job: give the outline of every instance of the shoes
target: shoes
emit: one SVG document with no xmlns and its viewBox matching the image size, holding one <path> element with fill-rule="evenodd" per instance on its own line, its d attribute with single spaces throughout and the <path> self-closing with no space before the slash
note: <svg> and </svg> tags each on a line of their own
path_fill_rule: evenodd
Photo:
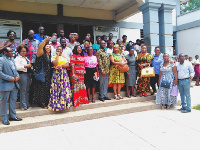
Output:
<svg viewBox="0 0 200 150">
<path fill-rule="evenodd" d="M 123 98 L 120 94 L 118 95 L 119 99 L 123 99 Z"/>
<path fill-rule="evenodd" d="M 154 90 L 151 94 L 152 95 L 156 94 L 155 93 Z"/>
<path fill-rule="evenodd" d="M 191 110 L 183 110 L 180 112 L 185 113 L 191 112 Z"/>
<path fill-rule="evenodd" d="M 25 107 L 24 107 L 20 109 L 23 110 L 23 111 L 28 109 Z"/>
<path fill-rule="evenodd" d="M 104 96 L 104 100 L 112 100 L 110 98 L 106 96 L 105 98 Z"/>
<path fill-rule="evenodd" d="M 91 101 L 93 102 L 91 103 L 95 103 L 95 101 L 93 97 Z"/>
<path fill-rule="evenodd" d="M 125 96 L 129 98 L 132 97 L 128 94 Z"/>
<path fill-rule="evenodd" d="M 22 121 L 22 119 L 17 117 L 15 118 L 9 118 L 9 121 Z"/>
<path fill-rule="evenodd" d="M 10 122 L 7 120 L 1 122 L 5 125 L 10 125 Z"/>
<path fill-rule="evenodd" d="M 147 93 L 144 93 L 144 97 L 147 97 Z"/>
<path fill-rule="evenodd" d="M 105 101 L 104 98 L 99 98 L 100 101 L 104 102 Z"/>
<path fill-rule="evenodd" d="M 138 95 L 133 94 L 130 96 L 136 97 Z"/>
<path fill-rule="evenodd" d="M 179 111 L 186 110 L 184 108 L 180 108 L 180 109 L 177 110 Z"/>
<path fill-rule="evenodd" d="M 144 96 L 143 95 L 143 93 L 140 93 L 140 97 Z"/>
</svg>

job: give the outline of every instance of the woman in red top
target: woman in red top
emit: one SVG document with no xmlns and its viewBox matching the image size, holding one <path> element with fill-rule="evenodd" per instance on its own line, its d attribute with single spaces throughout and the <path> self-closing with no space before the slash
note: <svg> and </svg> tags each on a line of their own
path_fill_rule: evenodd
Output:
<svg viewBox="0 0 200 150">
<path fill-rule="evenodd" d="M 82 49 L 80 45 L 78 45 L 74 47 L 73 54 L 70 59 L 71 71 L 71 79 L 72 85 L 71 89 L 73 97 L 74 107 L 76 107 L 80 105 L 81 104 L 89 103 L 86 90 L 86 87 L 84 83 L 84 74 L 86 73 L 84 65 L 84 60 L 83 53 Z"/>
</svg>

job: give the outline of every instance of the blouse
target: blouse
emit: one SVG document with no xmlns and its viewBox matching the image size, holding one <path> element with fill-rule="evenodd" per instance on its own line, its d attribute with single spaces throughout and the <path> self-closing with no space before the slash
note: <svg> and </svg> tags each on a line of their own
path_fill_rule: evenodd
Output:
<svg viewBox="0 0 200 150">
<path fill-rule="evenodd" d="M 84 57 L 84 61 L 86 61 L 84 63 L 85 67 L 90 68 L 95 68 L 97 65 L 98 64 L 96 56 L 86 56 L 88 57 Z"/>
<path fill-rule="evenodd" d="M 59 58 L 58 57 L 58 62 L 56 66 L 53 67 L 56 67 L 57 66 L 66 64 L 68 61 L 66 60 L 68 59 L 62 56 L 58 56 Z M 55 61 L 57 56 L 53 56 L 52 59 L 52 61 Z"/>
<path fill-rule="evenodd" d="M 15 60 L 14 59 L 16 65 L 17 71 L 20 71 L 27 72 L 27 68 L 24 68 L 24 66 L 25 66 L 29 63 L 31 62 L 27 59 L 29 58 L 23 57 L 20 55 L 16 57 Z"/>
</svg>

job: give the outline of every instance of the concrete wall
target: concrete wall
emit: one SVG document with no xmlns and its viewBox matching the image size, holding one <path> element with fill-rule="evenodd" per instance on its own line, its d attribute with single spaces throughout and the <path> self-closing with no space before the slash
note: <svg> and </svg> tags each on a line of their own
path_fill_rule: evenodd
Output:
<svg viewBox="0 0 200 150">
<path fill-rule="evenodd" d="M 200 27 L 196 27 L 196 28 L 187 29 L 187 30 L 178 31 L 177 34 L 178 53 L 178 54 L 183 53 L 188 55 L 194 58 L 195 55 L 199 55 L 200 57 L 200 33 L 199 35 L 200 31 Z"/>
<path fill-rule="evenodd" d="M 129 41 L 133 41 L 135 43 L 137 39 L 138 39 L 142 38 L 140 36 L 140 29 L 134 29 L 120 28 L 120 38 L 121 40 L 123 35 L 127 35 L 127 43 Z"/>
</svg>

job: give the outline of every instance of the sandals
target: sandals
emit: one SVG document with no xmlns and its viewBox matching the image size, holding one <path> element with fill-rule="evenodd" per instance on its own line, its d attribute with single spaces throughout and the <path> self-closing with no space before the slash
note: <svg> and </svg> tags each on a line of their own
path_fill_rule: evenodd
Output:
<svg viewBox="0 0 200 150">
<path fill-rule="evenodd" d="M 127 93 L 126 97 L 130 98 L 132 97 L 128 94 Z"/>
<path fill-rule="evenodd" d="M 162 105 L 161 110 L 163 110 L 167 107 L 165 105 Z"/>
<path fill-rule="evenodd" d="M 167 108 L 165 109 L 170 110 L 170 105 L 167 105 Z"/>
<path fill-rule="evenodd" d="M 123 98 L 119 93 L 118 96 L 120 99 L 124 99 Z"/>
<path fill-rule="evenodd" d="M 91 101 L 93 103 L 95 103 L 95 101 L 93 97 Z"/>
<path fill-rule="evenodd" d="M 115 94 L 114 99 L 119 100 L 121 99 L 116 95 Z"/>
</svg>

